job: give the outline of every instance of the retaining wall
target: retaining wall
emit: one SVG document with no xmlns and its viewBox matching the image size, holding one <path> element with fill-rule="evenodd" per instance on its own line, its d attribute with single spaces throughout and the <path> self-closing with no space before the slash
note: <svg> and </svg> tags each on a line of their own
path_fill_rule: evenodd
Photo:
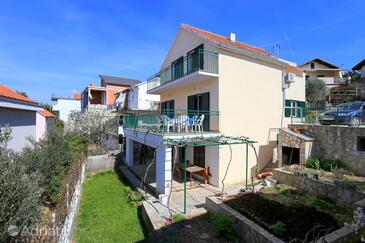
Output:
<svg viewBox="0 0 365 243">
<path fill-rule="evenodd" d="M 321 157 L 325 159 L 339 159 L 345 162 L 345 166 L 347 167 L 356 174 L 365 176 L 365 151 L 358 151 L 358 137 L 365 137 L 365 127 L 330 126 L 303 124 L 291 124 L 288 128 L 298 130 L 302 133 L 315 139 L 312 149 L 311 154 L 313 156 Z"/>
<path fill-rule="evenodd" d="M 317 196 L 324 196 L 328 198 L 332 201 L 339 206 L 346 206 L 355 207 L 355 203 L 364 198 L 365 198 L 365 194 L 358 192 L 355 187 L 353 187 L 344 183 L 337 183 L 325 181 L 316 180 L 311 178 L 296 175 L 292 172 L 286 171 L 282 169 L 275 169 L 273 172 L 273 177 L 279 182 L 277 183 L 286 184 L 313 194 Z"/>
</svg>

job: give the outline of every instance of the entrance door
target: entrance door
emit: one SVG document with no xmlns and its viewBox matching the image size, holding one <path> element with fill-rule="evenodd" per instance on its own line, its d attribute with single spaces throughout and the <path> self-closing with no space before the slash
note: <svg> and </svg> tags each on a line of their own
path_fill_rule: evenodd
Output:
<svg viewBox="0 0 365 243">
<path fill-rule="evenodd" d="M 203 93 L 190 96 L 188 96 L 188 109 L 189 117 L 196 115 L 200 116 L 200 115 L 204 114 L 204 116 L 203 127 L 204 131 L 209 131 L 210 126 L 209 125 L 209 120 L 210 100 L 210 96 L 208 91 L 207 93 Z"/>
<path fill-rule="evenodd" d="M 202 147 L 194 147 L 194 165 L 201 166 L 199 167 L 205 168 L 205 147 L 201 146 Z"/>
</svg>

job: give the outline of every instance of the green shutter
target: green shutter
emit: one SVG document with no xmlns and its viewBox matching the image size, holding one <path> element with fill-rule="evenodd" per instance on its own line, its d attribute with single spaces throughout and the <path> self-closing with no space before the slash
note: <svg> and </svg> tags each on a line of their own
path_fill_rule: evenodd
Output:
<svg viewBox="0 0 365 243">
<path fill-rule="evenodd" d="M 299 106 L 301 109 L 301 115 L 300 113 L 301 116 L 299 117 L 305 117 L 306 115 L 306 103 L 302 101 L 298 101 L 299 105 Z"/>
<path fill-rule="evenodd" d="M 290 117 L 291 112 L 289 108 L 285 108 L 285 117 Z M 291 100 L 285 100 L 285 107 L 289 107 L 290 106 Z"/>
</svg>

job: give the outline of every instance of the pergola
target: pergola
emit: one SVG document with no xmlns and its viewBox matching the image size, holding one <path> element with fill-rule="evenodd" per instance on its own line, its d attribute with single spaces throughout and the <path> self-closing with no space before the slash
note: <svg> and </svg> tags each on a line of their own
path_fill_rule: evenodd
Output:
<svg viewBox="0 0 365 243">
<path fill-rule="evenodd" d="M 248 175 L 248 146 L 258 142 L 249 139 L 248 137 L 244 137 L 228 136 L 221 135 L 219 136 L 209 137 L 197 136 L 199 137 L 179 138 L 165 138 L 162 143 L 166 146 L 172 146 L 183 147 L 185 155 L 184 158 L 184 214 L 186 214 L 186 195 L 187 169 L 186 171 L 187 163 L 187 149 L 185 148 L 192 147 L 202 147 L 215 146 L 228 145 L 243 144 L 246 146 L 245 153 L 245 161 L 244 163 L 246 176 L 245 181 L 245 188 L 247 191 Z"/>
</svg>

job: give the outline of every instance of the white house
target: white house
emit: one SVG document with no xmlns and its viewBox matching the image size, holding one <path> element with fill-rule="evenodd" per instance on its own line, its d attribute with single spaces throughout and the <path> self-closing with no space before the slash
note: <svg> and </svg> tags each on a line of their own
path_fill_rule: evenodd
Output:
<svg viewBox="0 0 365 243">
<path fill-rule="evenodd" d="M 36 128 L 37 126 L 36 133 L 36 137 L 35 137 L 37 141 L 40 139 L 44 138 L 45 135 L 48 130 L 52 129 L 55 123 L 56 117 L 55 115 L 47 110 L 43 109 L 45 110 L 38 111 L 36 115 Z"/>
<path fill-rule="evenodd" d="M 353 67 L 352 70 L 355 70 L 360 72 L 361 76 L 361 78 L 365 78 L 365 59 L 363 59 L 363 60 Z"/>
<path fill-rule="evenodd" d="M 71 111 L 81 111 L 81 96 L 79 93 L 75 93 L 73 97 L 69 98 L 56 97 L 52 97 L 52 101 L 55 101 L 56 103 L 53 107 L 53 111 L 57 112 L 58 114 L 58 118 L 64 122 L 66 122 Z"/>
<path fill-rule="evenodd" d="M 41 135 L 41 131 L 37 131 L 37 112 L 44 110 L 37 102 L 14 91 L 0 84 L 0 126 L 4 126 L 6 125 L 10 126 L 12 130 L 11 139 L 8 145 L 8 147 L 16 151 L 20 151 L 29 144 L 27 138 L 30 137 L 36 138 Z"/>
<path fill-rule="evenodd" d="M 174 169 L 185 165 L 191 169 L 191 173 L 203 174 L 204 182 L 221 188 L 223 178 L 225 185 L 240 183 L 247 185 L 250 177 L 255 175 L 256 169 L 264 167 L 273 160 L 273 151 L 277 146 L 276 136 L 270 136 L 270 130 L 284 127 L 294 118 L 304 119 L 304 114 L 300 112 L 305 106 L 305 82 L 303 72 L 296 66 L 272 55 L 263 49 L 238 41 L 233 33 L 224 36 L 191 26 L 182 24 L 164 60 L 160 71 L 148 79 L 147 94 L 161 95 L 161 103 L 159 112 L 144 114 L 126 115 L 124 122 L 126 138 L 126 162 L 133 170 L 138 171 L 142 164 L 135 161 L 134 156 L 138 155 L 137 144 L 144 144 L 156 151 L 156 160 L 153 174 L 157 193 L 163 203 L 169 194 L 173 177 L 172 162 L 176 163 Z M 241 146 L 226 146 L 232 141 L 236 143 L 246 143 L 247 147 Z M 258 156 L 257 161 L 255 150 Z"/>
<path fill-rule="evenodd" d="M 148 90 L 147 85 L 147 81 L 141 83 L 133 85 L 128 89 L 122 91 L 118 93 L 116 99 L 116 103 L 119 108 L 119 110 L 123 109 L 128 110 L 132 110 L 149 111 L 158 109 L 158 105 L 160 101 L 160 96 L 153 94 L 148 94 L 147 91 Z"/>
</svg>

